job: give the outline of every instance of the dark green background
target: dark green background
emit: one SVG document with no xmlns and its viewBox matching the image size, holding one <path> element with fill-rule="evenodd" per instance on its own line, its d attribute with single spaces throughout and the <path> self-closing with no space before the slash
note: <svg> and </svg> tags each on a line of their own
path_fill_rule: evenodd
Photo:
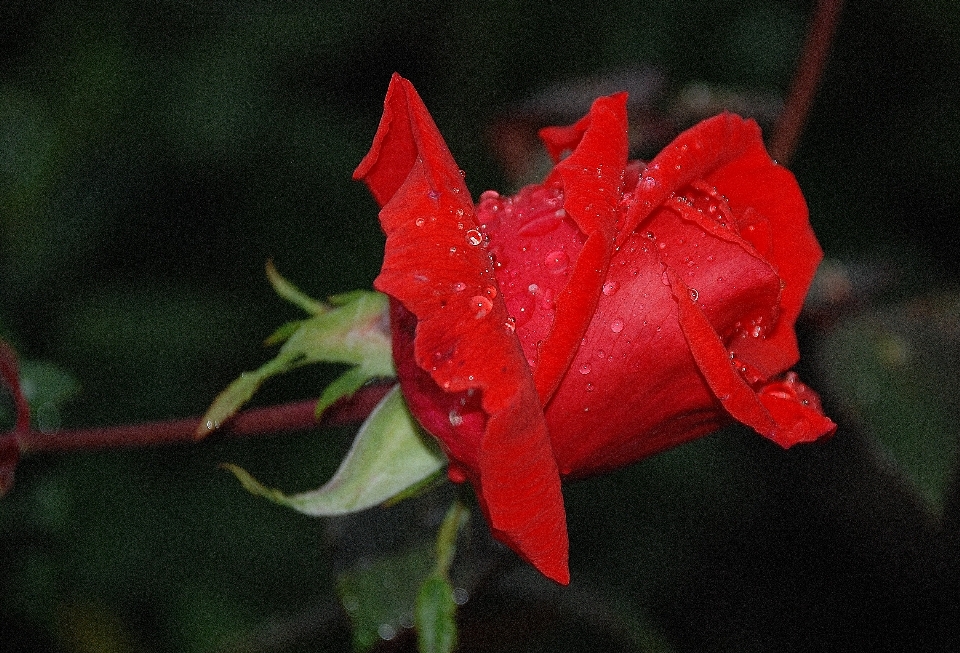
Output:
<svg viewBox="0 0 960 653">
<path fill-rule="evenodd" d="M 262 271 L 266 259 L 315 297 L 371 285 L 383 251 L 374 202 L 349 177 L 374 135 L 389 77 L 394 70 L 413 80 L 446 138 L 475 196 L 488 187 L 510 190 L 490 151 L 488 129 L 521 102 L 558 83 L 652 64 L 665 75 L 664 112 L 686 84 L 701 80 L 732 91 L 785 93 L 813 3 L 791 0 L 548 2 L 255 2 L 251 1 L 39 2 L 8 0 L 0 10 L 0 330 L 27 359 L 53 362 L 79 382 L 79 394 L 51 418 L 73 427 L 197 415 L 232 377 L 266 359 L 257 343 L 296 311 L 273 296 Z M 960 4 L 947 0 L 849 2 L 810 122 L 792 163 L 825 250 L 852 282 L 852 297 L 806 326 L 804 374 L 843 426 L 833 442 L 784 453 L 752 434 L 731 430 L 614 475 L 568 486 L 575 602 L 530 579 L 490 585 L 468 604 L 462 640 L 490 641 L 491 622 L 503 630 L 492 651 L 534 631 L 516 650 L 598 650 L 605 637 L 677 650 L 798 651 L 832 647 L 901 650 L 923 642 L 940 643 L 956 611 L 954 542 L 935 520 L 952 509 L 947 482 L 954 457 L 960 218 Z M 326 524 L 280 510 L 244 493 L 216 464 L 229 460 L 288 490 L 315 487 L 331 473 L 353 434 L 349 429 L 243 442 L 212 442 L 145 451 L 38 456 L 22 462 L 14 491 L 0 503 L 0 651 L 228 651 L 241 639 L 257 650 L 347 650 L 350 636 L 334 597 L 332 574 L 349 561 Z M 333 371 L 306 371 L 268 385 L 258 400 L 264 403 L 315 396 Z"/>
</svg>

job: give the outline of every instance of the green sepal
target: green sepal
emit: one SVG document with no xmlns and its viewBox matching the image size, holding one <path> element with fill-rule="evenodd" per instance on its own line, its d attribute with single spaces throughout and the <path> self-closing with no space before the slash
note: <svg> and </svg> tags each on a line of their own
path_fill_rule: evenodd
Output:
<svg viewBox="0 0 960 653">
<path fill-rule="evenodd" d="M 348 364 L 353 367 L 324 392 L 321 401 L 323 410 L 343 396 L 349 396 L 368 380 L 376 378 L 390 378 L 395 376 L 388 322 L 388 301 L 385 295 L 369 291 L 354 291 L 329 298 L 332 304 L 324 312 L 299 322 L 292 333 L 275 333 L 271 338 L 287 337 L 276 357 L 256 370 L 243 373 L 216 398 L 202 419 L 197 432 L 198 437 L 203 437 L 220 426 L 250 399 L 263 382 L 274 376 L 307 364 L 323 362 Z"/>
<path fill-rule="evenodd" d="M 365 370 L 360 365 L 349 369 L 326 387 L 322 393 L 315 409 L 316 416 L 319 418 L 327 408 L 341 398 L 351 396 L 365 384 L 370 378 Z"/>
<path fill-rule="evenodd" d="M 268 260 L 265 266 L 268 279 L 276 292 L 282 298 L 299 307 L 306 312 L 312 315 L 318 315 L 331 310 L 324 302 L 313 299 L 304 293 L 292 283 L 283 277 L 276 269 L 271 260 Z"/>
<path fill-rule="evenodd" d="M 265 339 L 263 344 L 266 346 L 275 346 L 280 345 L 291 337 L 302 325 L 305 320 L 295 320 L 286 323 L 277 328 L 272 334 Z"/>
<path fill-rule="evenodd" d="M 308 515 L 317 516 L 332 516 L 348 514 L 382 504 L 409 488 L 432 476 L 446 464 L 446 459 L 431 438 L 422 434 L 404 402 L 398 387 L 394 387 L 380 402 L 361 428 L 350 450 L 330 481 L 317 490 L 291 495 L 262 485 L 247 472 L 235 465 L 225 465 L 241 482 L 248 491 Z"/>
</svg>

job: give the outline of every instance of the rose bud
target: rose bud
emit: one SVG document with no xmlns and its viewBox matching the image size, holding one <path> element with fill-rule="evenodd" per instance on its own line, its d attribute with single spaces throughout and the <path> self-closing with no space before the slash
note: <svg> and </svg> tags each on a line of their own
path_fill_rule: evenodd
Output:
<svg viewBox="0 0 960 653">
<path fill-rule="evenodd" d="M 449 459 L 451 480 L 471 482 L 494 535 L 552 579 L 568 583 L 568 544 L 560 480 L 614 469 L 739 421 L 785 448 L 832 433 L 836 426 L 822 414 L 816 394 L 787 371 L 799 359 L 794 324 L 822 253 L 809 225 L 806 205 L 792 174 L 769 159 L 756 123 L 725 113 L 686 130 L 648 164 L 628 161 L 625 93 L 596 99 L 588 115 L 572 126 L 541 130 L 541 137 L 556 164 L 543 183 L 506 198 L 488 190 L 474 205 L 459 169 L 411 82 L 394 74 L 387 94 L 384 113 L 371 149 L 356 171 L 382 207 L 379 220 L 387 236 L 384 263 L 374 286 L 390 296 L 394 356 L 400 385 L 412 414 L 441 444 Z"/>
</svg>

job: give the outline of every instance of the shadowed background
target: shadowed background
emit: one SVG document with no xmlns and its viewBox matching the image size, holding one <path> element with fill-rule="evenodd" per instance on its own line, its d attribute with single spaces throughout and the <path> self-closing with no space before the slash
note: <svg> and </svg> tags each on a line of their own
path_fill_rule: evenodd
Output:
<svg viewBox="0 0 960 653">
<path fill-rule="evenodd" d="M 644 155 L 708 107 L 737 106 L 769 122 L 789 84 L 813 3 L 796 0 L 686 0 L 585 2 L 247 2 L 34 2 L 11 0 L 0 9 L 0 334 L 16 346 L 43 398 L 36 417 L 48 428 L 122 423 L 199 414 L 230 379 L 267 359 L 259 341 L 297 313 L 274 295 L 262 272 L 265 260 L 317 297 L 371 285 L 384 246 L 371 197 L 349 177 L 373 138 L 390 74 L 396 71 L 415 82 L 477 197 L 484 189 L 516 190 L 516 163 L 537 169 L 516 137 L 548 122 L 576 120 L 584 90 L 633 85 L 637 154 Z M 567 486 L 574 585 L 565 595 L 502 562 L 492 579 L 479 573 L 463 611 L 462 650 L 636 650 L 799 651 L 826 648 L 893 650 L 943 644 L 956 613 L 955 506 L 950 482 L 955 456 L 960 261 L 960 6 L 948 0 L 866 0 L 846 6 L 822 88 L 791 166 L 807 196 L 813 224 L 830 259 L 805 321 L 803 374 L 842 426 L 834 441 L 786 452 L 735 428 L 612 475 Z M 216 464 L 228 460 L 287 490 L 314 488 L 332 473 L 355 431 L 339 429 L 241 442 L 217 441 L 142 451 L 39 456 L 22 461 L 12 494 L 0 501 L 0 651 L 86 651 L 349 650 L 351 632 L 334 594 L 335 574 L 353 563 L 361 526 L 391 542 L 385 517 L 332 524 L 283 511 L 247 494 Z M 256 402 L 271 403 L 315 396 L 337 370 L 307 369 L 267 384 Z M 379 646 L 398 650 L 408 643 L 402 633 Z M 8 427 L 10 407 L 0 401 L 0 420 Z"/>
</svg>

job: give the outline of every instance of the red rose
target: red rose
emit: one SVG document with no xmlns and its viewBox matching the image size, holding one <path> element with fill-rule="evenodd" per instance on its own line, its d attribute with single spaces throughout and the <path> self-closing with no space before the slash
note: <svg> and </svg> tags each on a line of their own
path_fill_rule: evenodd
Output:
<svg viewBox="0 0 960 653">
<path fill-rule="evenodd" d="M 648 165 L 627 159 L 626 94 L 597 99 L 586 117 L 571 127 L 542 129 L 541 136 L 557 164 L 544 182 L 506 198 L 488 190 L 474 206 L 459 169 L 411 82 L 394 74 L 373 146 L 356 171 L 381 205 L 380 221 L 387 237 L 384 265 L 374 286 L 390 296 L 395 363 L 404 395 L 413 414 L 441 443 L 449 458 L 451 479 L 471 481 L 494 534 L 551 579 L 568 583 L 567 538 L 559 479 L 614 469 L 707 433 L 735 419 L 785 447 L 832 433 L 836 426 L 822 414 L 816 394 L 785 371 L 799 359 L 793 325 L 822 254 L 809 225 L 806 205 L 792 174 L 769 159 L 756 123 L 728 113 L 703 122 L 682 134 Z"/>
</svg>

